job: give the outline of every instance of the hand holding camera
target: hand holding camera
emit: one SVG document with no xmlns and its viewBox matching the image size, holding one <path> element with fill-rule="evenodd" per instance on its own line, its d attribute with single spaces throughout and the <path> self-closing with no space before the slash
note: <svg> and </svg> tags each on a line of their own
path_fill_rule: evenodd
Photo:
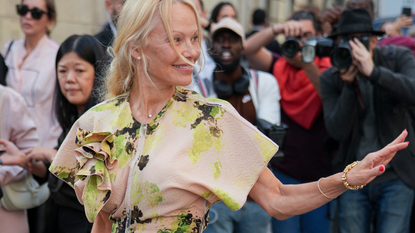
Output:
<svg viewBox="0 0 415 233">
<path fill-rule="evenodd" d="M 339 70 L 341 79 L 345 82 L 352 83 L 356 80 L 356 77 L 359 71 L 355 65 L 351 65 L 350 67 L 345 69 Z"/>
<path fill-rule="evenodd" d="M 374 68 L 374 63 L 372 57 L 370 53 L 366 47 L 362 42 L 360 42 L 358 38 L 355 38 L 349 42 L 352 49 L 353 59 L 353 63 L 363 75 L 369 77 L 372 72 Z"/>
<path fill-rule="evenodd" d="M 302 32 L 302 24 L 298 21 L 294 20 L 290 20 L 282 24 L 285 37 L 289 38 L 290 37 L 297 37 L 301 36 Z"/>
</svg>

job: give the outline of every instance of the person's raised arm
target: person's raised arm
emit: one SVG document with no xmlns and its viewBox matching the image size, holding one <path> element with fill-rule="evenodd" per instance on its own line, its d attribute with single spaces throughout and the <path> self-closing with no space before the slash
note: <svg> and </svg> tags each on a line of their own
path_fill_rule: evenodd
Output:
<svg viewBox="0 0 415 233">
<path fill-rule="evenodd" d="M 318 182 L 314 182 L 297 185 L 283 185 L 271 172 L 267 167 L 262 173 L 250 192 L 249 196 L 255 200 L 267 213 L 276 218 L 282 220 L 290 217 L 308 212 L 321 206 L 340 195 L 347 190 L 345 183 L 343 182 L 342 173 L 338 173 L 322 179 Z M 404 142 L 407 133 L 405 129 L 394 141 L 386 146 L 381 150 L 369 154 L 361 161 L 346 172 L 345 178 L 348 185 L 353 186 L 365 185 L 381 174 L 385 171 L 385 167 L 391 160 L 398 151 L 407 147 L 408 142 Z"/>
<path fill-rule="evenodd" d="M 277 24 L 267 28 L 260 32 L 256 33 L 250 37 L 245 41 L 244 48 L 244 54 L 250 63 L 252 68 L 268 72 L 273 64 L 273 57 L 271 52 L 264 47 L 266 45 L 275 38 L 276 35 L 283 33 L 287 37 L 295 37 L 301 35 L 301 24 L 297 21 L 291 20 L 281 24 Z"/>
<path fill-rule="evenodd" d="M 273 58 L 271 52 L 264 47 L 267 44 L 275 38 L 274 29 L 273 31 L 273 26 L 265 29 L 260 32 L 258 32 L 253 35 L 246 40 L 244 46 L 244 53 L 245 57 L 249 60 L 250 66 L 254 69 L 265 71 L 269 71 L 272 65 Z"/>
<path fill-rule="evenodd" d="M 247 39 L 246 39 L 245 43 L 244 54 L 247 56 L 257 53 L 259 50 L 265 46 L 274 39 L 275 39 L 275 36 L 279 34 L 284 32 L 282 24 L 277 24 L 269 27 L 261 31 L 254 34 Z"/>
</svg>

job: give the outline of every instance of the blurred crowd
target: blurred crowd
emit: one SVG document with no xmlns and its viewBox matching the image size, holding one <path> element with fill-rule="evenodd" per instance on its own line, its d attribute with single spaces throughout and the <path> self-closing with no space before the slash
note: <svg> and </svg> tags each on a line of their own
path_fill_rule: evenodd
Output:
<svg viewBox="0 0 415 233">
<path fill-rule="evenodd" d="M 393 21 L 381 23 L 380 28 L 373 28 L 374 6 L 372 0 L 349 0 L 344 7 L 320 9 L 309 4 L 294 12 L 283 24 L 270 24 L 265 10 L 259 8 L 252 13 L 252 29 L 247 33 L 238 22 L 238 12 L 230 2 L 221 2 L 207 13 L 202 0 L 192 0 L 200 16 L 200 23 L 205 30 L 201 45 L 201 65 L 194 68 L 194 81 L 187 87 L 196 91 L 204 97 L 225 99 L 247 120 L 280 145 L 280 149 L 268 166 L 283 184 L 299 184 L 323 179 L 370 152 L 378 150 L 405 128 L 415 134 L 415 31 L 412 15 L 401 14 Z M 111 46 L 117 34 L 117 20 L 126 0 L 105 0 L 105 7 L 111 18 L 97 35 L 72 35 L 59 46 L 49 36 L 58 15 L 54 0 L 23 0 L 14 9 L 20 17 L 20 25 L 25 37 L 7 42 L 1 49 L 0 67 L 0 143 L 4 152 L 0 157 L 0 184 L 2 188 L 24 179 L 31 174 L 39 185 L 47 183 L 50 195 L 46 202 L 31 209 L 10 210 L 0 203 L 0 233 L 90 232 L 92 228 L 72 188 L 51 174 L 48 169 L 60 146 L 74 123 L 84 112 L 104 99 L 105 74 L 112 61 Z M 209 225 L 204 233 L 233 233 L 264 232 L 283 233 L 328 233 L 415 232 L 415 221 L 412 215 L 415 183 L 415 150 L 412 144 L 387 166 L 384 174 L 362 189 L 356 191 L 350 190 L 337 198 L 326 196 L 331 202 L 311 212 L 281 221 L 273 218 L 251 199 L 239 211 L 232 211 L 222 203 L 214 204 L 209 214 Z M 284 35 L 284 43 L 275 40 L 278 35 Z M 402 29 L 407 29 L 407 35 L 403 35 Z"/>
</svg>

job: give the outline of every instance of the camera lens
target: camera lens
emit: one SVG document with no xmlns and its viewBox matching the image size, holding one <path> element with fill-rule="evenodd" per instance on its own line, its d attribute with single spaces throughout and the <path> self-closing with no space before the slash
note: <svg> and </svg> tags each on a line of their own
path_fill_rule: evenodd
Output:
<svg viewBox="0 0 415 233">
<path fill-rule="evenodd" d="M 314 61 L 316 54 L 316 50 L 314 46 L 310 45 L 304 45 L 302 48 L 302 61 L 306 63 L 310 63 Z"/>
<path fill-rule="evenodd" d="M 351 51 L 347 48 L 338 48 L 333 52 L 332 59 L 332 65 L 339 69 L 345 69 L 351 66 L 352 62 L 352 56 Z"/>
<path fill-rule="evenodd" d="M 299 52 L 300 48 L 299 41 L 298 43 L 297 39 L 287 39 L 282 46 L 282 51 L 285 56 L 289 57 L 293 57 Z"/>
</svg>

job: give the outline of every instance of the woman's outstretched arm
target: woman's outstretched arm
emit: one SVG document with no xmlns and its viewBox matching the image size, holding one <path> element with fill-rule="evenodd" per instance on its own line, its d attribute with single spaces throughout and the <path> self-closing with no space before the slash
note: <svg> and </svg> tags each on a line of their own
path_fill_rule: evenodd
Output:
<svg viewBox="0 0 415 233">
<path fill-rule="evenodd" d="M 290 217 L 308 212 L 321 206 L 330 201 L 330 197 L 334 198 L 340 195 L 347 190 L 342 181 L 342 173 L 338 173 L 320 180 L 320 189 L 326 196 L 321 193 L 318 187 L 318 183 L 314 182 L 297 185 L 283 185 L 272 173 L 267 167 L 262 173 L 250 192 L 250 197 L 254 199 L 269 215 L 281 220 L 286 219 Z M 396 153 L 398 151 L 406 148 L 409 142 L 404 142 L 408 132 L 405 130 L 391 143 L 381 150 L 369 154 L 347 173 L 346 177 L 349 184 L 353 186 L 358 185 L 365 185 L 381 174 L 385 171 L 385 165 L 389 163 Z"/>
</svg>

